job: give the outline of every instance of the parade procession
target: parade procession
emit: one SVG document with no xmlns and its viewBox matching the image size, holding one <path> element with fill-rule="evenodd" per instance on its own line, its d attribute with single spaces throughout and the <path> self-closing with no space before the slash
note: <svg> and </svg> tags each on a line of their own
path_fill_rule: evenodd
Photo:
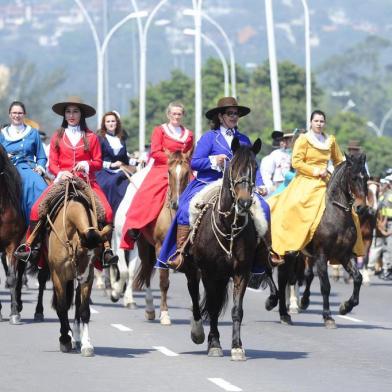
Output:
<svg viewBox="0 0 392 392">
<path fill-rule="evenodd" d="M 371 20 L 359 25 L 364 10 L 332 6 L 326 1 L 248 0 L 241 6 L 233 0 L 142 0 L 64 0 L 49 3 L 38 0 L 0 1 L 3 50 L 11 55 L 0 60 L 0 385 L 1 391 L 67 391 L 76 386 L 84 390 L 199 391 L 390 391 L 392 387 L 392 172 L 392 85 L 383 51 L 392 44 L 389 30 L 374 27 L 386 14 L 386 1 L 378 0 Z M 361 28 L 362 37 L 336 48 L 335 41 Z M 147 30 L 151 35 L 147 60 Z M 224 56 L 229 52 L 230 68 Z"/>
</svg>

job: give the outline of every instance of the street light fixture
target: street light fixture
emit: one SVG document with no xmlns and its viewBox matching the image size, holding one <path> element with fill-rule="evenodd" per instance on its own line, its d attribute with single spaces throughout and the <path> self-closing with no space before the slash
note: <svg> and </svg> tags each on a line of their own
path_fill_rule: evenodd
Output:
<svg viewBox="0 0 392 392">
<path fill-rule="evenodd" d="M 202 38 L 205 40 L 208 45 L 212 46 L 217 53 L 220 60 L 222 64 L 224 75 L 224 96 L 228 96 L 229 94 L 229 76 L 228 65 L 226 60 L 222 52 L 219 48 L 209 37 L 202 33 L 201 34 Z M 194 36 L 196 33 L 196 31 L 192 29 L 184 29 L 183 32 L 186 35 L 190 35 Z"/>
<path fill-rule="evenodd" d="M 142 23 L 140 18 L 138 18 L 139 43 L 140 47 L 140 61 L 139 98 L 139 149 L 140 153 L 144 152 L 145 148 L 146 120 L 146 66 L 147 44 L 147 34 L 152 21 L 158 11 L 168 0 L 161 0 L 153 9 L 148 15 L 147 19 L 144 25 Z M 137 14 L 138 11 L 138 6 L 136 0 L 131 0 L 134 9 Z"/>
<path fill-rule="evenodd" d="M 92 33 L 96 48 L 97 66 L 97 122 L 99 127 L 102 116 L 104 111 L 103 107 L 104 85 L 104 58 L 105 52 L 110 41 L 114 33 L 125 23 L 131 19 L 137 18 L 141 18 L 147 16 L 147 11 L 133 12 L 129 14 L 121 20 L 114 26 L 113 26 L 104 39 L 102 43 L 101 42 L 94 24 L 89 14 L 83 4 L 81 0 L 74 0 L 81 10 L 83 14 L 86 19 Z"/>
</svg>

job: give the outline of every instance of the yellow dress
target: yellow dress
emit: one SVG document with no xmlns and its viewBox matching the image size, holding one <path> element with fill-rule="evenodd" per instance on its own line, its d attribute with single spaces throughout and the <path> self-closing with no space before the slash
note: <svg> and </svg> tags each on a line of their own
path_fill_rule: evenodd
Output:
<svg viewBox="0 0 392 392">
<path fill-rule="evenodd" d="M 335 167 L 344 160 L 343 156 L 334 136 L 326 136 L 325 142 L 320 142 L 312 133 L 308 132 L 299 136 L 294 146 L 292 156 L 292 166 L 296 171 L 296 175 L 285 190 L 279 194 L 268 199 L 271 211 L 271 221 L 272 249 L 280 255 L 284 255 L 286 252 L 302 250 L 311 241 L 320 222 L 325 209 L 325 197 L 328 179 L 319 177 L 319 173 L 326 168 L 330 159 Z M 360 233 L 358 216 L 353 211 L 353 218 L 359 234 L 354 250 L 358 256 L 363 254 L 363 245 Z"/>
</svg>

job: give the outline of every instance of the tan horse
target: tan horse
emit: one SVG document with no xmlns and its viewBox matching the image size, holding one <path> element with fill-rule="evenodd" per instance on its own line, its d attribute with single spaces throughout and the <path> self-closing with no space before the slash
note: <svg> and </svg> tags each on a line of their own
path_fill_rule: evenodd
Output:
<svg viewBox="0 0 392 392">
<path fill-rule="evenodd" d="M 53 221 L 50 221 L 51 229 L 48 239 L 48 261 L 54 288 L 53 303 L 61 324 L 60 333 L 60 351 L 69 352 L 73 348 L 80 348 L 82 356 L 93 356 L 94 348 L 90 341 L 89 330 L 90 311 L 89 304 L 94 275 L 94 267 L 93 260 L 99 253 L 107 232 L 98 230 L 96 214 L 92 210 L 85 198 L 77 195 L 70 198 L 68 202 L 66 197 L 65 202 Z M 68 311 L 72 305 L 75 278 L 78 282 L 75 297 L 75 318 L 72 333 L 72 342 L 69 334 L 71 330 L 68 317 Z M 80 332 L 80 320 L 84 326 Z"/>
<path fill-rule="evenodd" d="M 149 320 L 155 320 L 155 312 L 153 304 L 153 300 L 150 288 L 150 283 L 156 259 L 159 254 L 163 241 L 177 210 L 178 206 L 179 197 L 186 187 L 192 175 L 189 164 L 189 153 L 185 154 L 178 151 L 169 155 L 168 169 L 169 179 L 169 185 L 166 200 L 156 222 L 151 224 L 142 230 L 142 233 L 137 241 L 138 245 L 139 256 L 141 260 L 141 265 L 136 278 L 136 282 L 139 287 L 146 286 L 146 318 Z M 168 269 L 160 269 L 160 290 L 161 294 L 160 309 L 160 321 L 162 325 L 170 325 L 171 322 L 168 310 L 167 299 L 167 293 L 170 285 Z"/>
</svg>

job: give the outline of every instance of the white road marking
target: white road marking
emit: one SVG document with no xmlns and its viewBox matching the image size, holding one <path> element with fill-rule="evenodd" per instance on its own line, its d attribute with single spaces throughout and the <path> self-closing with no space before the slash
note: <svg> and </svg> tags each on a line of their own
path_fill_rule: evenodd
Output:
<svg viewBox="0 0 392 392">
<path fill-rule="evenodd" d="M 153 346 L 154 349 L 158 351 L 167 356 L 173 357 L 176 356 L 180 355 L 170 350 L 163 346 Z"/>
<path fill-rule="evenodd" d="M 233 392 L 238 392 L 242 391 L 242 389 L 228 382 L 221 378 L 208 378 L 208 380 L 215 384 L 226 391 Z"/>
<path fill-rule="evenodd" d="M 263 291 L 260 289 L 256 289 L 248 287 L 247 286 L 247 290 L 257 292 Z"/>
<path fill-rule="evenodd" d="M 348 316 L 342 315 L 338 315 L 338 317 L 349 320 L 355 322 L 361 323 L 365 321 L 361 320 Z"/>
<path fill-rule="evenodd" d="M 90 306 L 90 310 L 91 314 L 97 314 L 100 312 Z"/>
<path fill-rule="evenodd" d="M 113 327 L 123 332 L 126 332 L 131 331 L 133 330 L 121 324 L 109 324 Z"/>
</svg>

